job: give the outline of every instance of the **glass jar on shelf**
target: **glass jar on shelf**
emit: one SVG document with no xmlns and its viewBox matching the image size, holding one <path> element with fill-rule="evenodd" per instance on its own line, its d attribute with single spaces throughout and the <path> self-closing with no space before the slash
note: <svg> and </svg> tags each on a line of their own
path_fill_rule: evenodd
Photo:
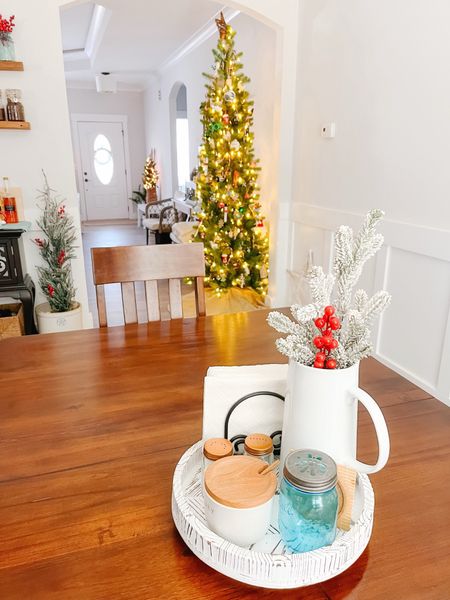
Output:
<svg viewBox="0 0 450 600">
<path fill-rule="evenodd" d="M 0 121 L 5 121 L 6 119 L 6 111 L 5 107 L 3 94 L 3 90 L 0 89 Z"/>
<path fill-rule="evenodd" d="M 13 40 L 11 32 L 5 31 L 0 31 L 0 61 L 15 61 L 15 49 Z"/>
<path fill-rule="evenodd" d="M 7 104 L 6 108 L 7 116 L 8 121 L 25 121 L 25 116 L 24 109 L 23 105 L 21 101 L 21 90 L 17 89 L 7 89 L 6 92 Z"/>
<path fill-rule="evenodd" d="M 336 527 L 338 507 L 338 495 L 336 490 L 337 474 L 337 468 L 333 459 L 325 453 L 314 450 L 295 450 L 288 454 L 285 461 L 280 489 L 279 510 L 279 525 L 281 537 L 288 548 L 295 553 L 308 552 L 332 544 L 336 536 Z"/>
</svg>

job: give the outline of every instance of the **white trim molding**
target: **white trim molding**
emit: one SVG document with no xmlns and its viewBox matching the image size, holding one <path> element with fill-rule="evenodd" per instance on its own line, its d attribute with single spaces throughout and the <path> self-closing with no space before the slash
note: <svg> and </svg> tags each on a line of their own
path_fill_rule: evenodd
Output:
<svg viewBox="0 0 450 600">
<path fill-rule="evenodd" d="M 217 33 L 217 28 L 215 20 L 222 10 L 225 19 L 228 23 L 238 15 L 240 14 L 240 11 L 231 9 L 224 6 L 209 21 L 187 40 L 183 44 L 162 63 L 158 70 L 160 76 L 163 72 L 177 63 L 206 41 L 208 39 Z"/>
</svg>

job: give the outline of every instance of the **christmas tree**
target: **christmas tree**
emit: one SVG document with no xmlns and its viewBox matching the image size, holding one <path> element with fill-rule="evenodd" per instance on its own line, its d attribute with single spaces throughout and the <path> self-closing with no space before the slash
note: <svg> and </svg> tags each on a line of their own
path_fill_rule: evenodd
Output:
<svg viewBox="0 0 450 600">
<path fill-rule="evenodd" d="M 205 283 L 219 295 L 225 290 L 233 287 L 251 288 L 263 296 L 266 294 L 268 279 L 268 238 L 265 231 L 264 220 L 260 214 L 259 191 L 257 180 L 259 168 L 254 155 L 252 126 L 253 122 L 253 104 L 244 85 L 251 80 L 242 73 L 241 54 L 234 50 L 234 32 L 221 15 L 220 19 L 216 19 L 220 35 L 217 48 L 213 50 L 215 62 L 213 74 L 204 74 L 208 81 L 206 85 L 206 99 L 201 105 L 203 138 L 199 153 L 199 167 L 196 179 L 196 196 L 201 202 L 198 224 L 193 241 L 203 241 L 205 248 L 206 278 Z"/>
<path fill-rule="evenodd" d="M 143 185 L 147 193 L 147 200 L 148 202 L 157 200 L 156 186 L 159 180 L 159 174 L 156 163 L 156 153 L 154 149 L 152 149 L 146 161 L 142 178 Z"/>
<path fill-rule="evenodd" d="M 73 283 L 71 264 L 71 259 L 75 258 L 75 251 L 76 231 L 72 217 L 68 215 L 64 204 L 52 191 L 44 174 L 44 189 L 39 198 L 43 206 L 42 215 L 37 220 L 37 224 L 47 239 L 35 238 L 34 240 L 46 265 L 37 267 L 40 286 L 49 303 L 52 312 L 63 312 L 72 310 L 74 306 L 75 290 Z"/>
</svg>

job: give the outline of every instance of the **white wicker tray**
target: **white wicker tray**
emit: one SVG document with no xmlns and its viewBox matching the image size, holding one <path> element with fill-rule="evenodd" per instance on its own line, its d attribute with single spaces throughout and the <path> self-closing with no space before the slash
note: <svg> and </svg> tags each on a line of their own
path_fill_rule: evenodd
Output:
<svg viewBox="0 0 450 600">
<path fill-rule="evenodd" d="M 201 482 L 202 450 L 203 442 L 200 441 L 185 452 L 176 467 L 173 480 L 172 513 L 175 524 L 182 538 L 195 555 L 212 568 L 236 580 L 255 586 L 283 589 L 300 587 L 317 583 L 334 577 L 351 566 L 363 552 L 369 541 L 373 525 L 374 495 L 369 479 L 366 475 L 359 475 L 356 489 L 351 531 L 345 532 L 339 530 L 335 542 L 330 546 L 306 553 L 298 554 L 290 554 L 281 541 L 277 525 L 278 497 L 276 499 L 271 525 L 264 539 L 248 548 L 243 548 L 225 540 L 208 529 L 205 516 Z"/>
</svg>

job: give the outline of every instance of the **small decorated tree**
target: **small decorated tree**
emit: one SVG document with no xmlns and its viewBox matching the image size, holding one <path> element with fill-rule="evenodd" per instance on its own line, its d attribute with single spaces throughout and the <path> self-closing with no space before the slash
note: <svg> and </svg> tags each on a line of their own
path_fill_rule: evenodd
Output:
<svg viewBox="0 0 450 600">
<path fill-rule="evenodd" d="M 276 345 L 280 352 L 298 363 L 316 368 L 341 369 L 352 366 L 372 353 L 371 326 L 374 320 L 390 303 L 391 295 L 382 289 L 369 298 L 364 289 L 354 290 L 366 262 L 377 253 L 383 243 L 383 236 L 375 229 L 384 214 L 381 210 L 374 209 L 369 212 L 359 233 L 355 236 L 351 228 L 347 226 L 340 226 L 335 235 L 335 246 L 333 272 L 326 275 L 320 266 L 312 266 L 307 273 L 307 281 L 313 303 L 303 306 L 295 304 L 290 307 L 295 321 L 280 312 L 271 312 L 268 317 L 268 323 L 278 331 L 288 336 L 278 339 Z"/>
<path fill-rule="evenodd" d="M 196 178 L 196 196 L 201 202 L 198 225 L 193 240 L 204 242 L 205 250 L 206 276 L 205 283 L 219 295 L 225 290 L 231 288 L 251 288 L 264 297 L 266 293 L 268 281 L 268 239 L 260 212 L 259 193 L 257 178 L 259 168 L 254 155 L 252 126 L 253 122 L 253 104 L 245 87 L 249 80 L 242 72 L 241 55 L 234 50 L 235 33 L 225 21 L 221 13 L 221 18 L 216 20 L 220 35 L 217 48 L 213 50 L 215 62 L 213 74 L 207 74 L 206 99 L 201 105 L 203 129 L 203 140 L 199 153 L 199 166 Z"/>
<path fill-rule="evenodd" d="M 70 260 L 76 257 L 75 252 L 76 230 L 71 216 L 67 214 L 63 200 L 59 198 L 49 186 L 44 173 L 44 189 L 38 198 L 42 206 L 42 216 L 36 221 L 46 238 L 35 238 L 35 242 L 46 265 L 37 267 L 39 279 L 39 284 L 50 306 L 51 312 L 64 312 L 72 310 L 74 306 L 75 291 Z"/>
<path fill-rule="evenodd" d="M 159 179 L 159 174 L 156 163 L 156 154 L 155 149 L 152 149 L 146 161 L 145 165 L 142 179 L 143 185 L 147 193 L 147 202 L 155 202 L 157 199 L 157 192 L 156 190 Z"/>
</svg>

